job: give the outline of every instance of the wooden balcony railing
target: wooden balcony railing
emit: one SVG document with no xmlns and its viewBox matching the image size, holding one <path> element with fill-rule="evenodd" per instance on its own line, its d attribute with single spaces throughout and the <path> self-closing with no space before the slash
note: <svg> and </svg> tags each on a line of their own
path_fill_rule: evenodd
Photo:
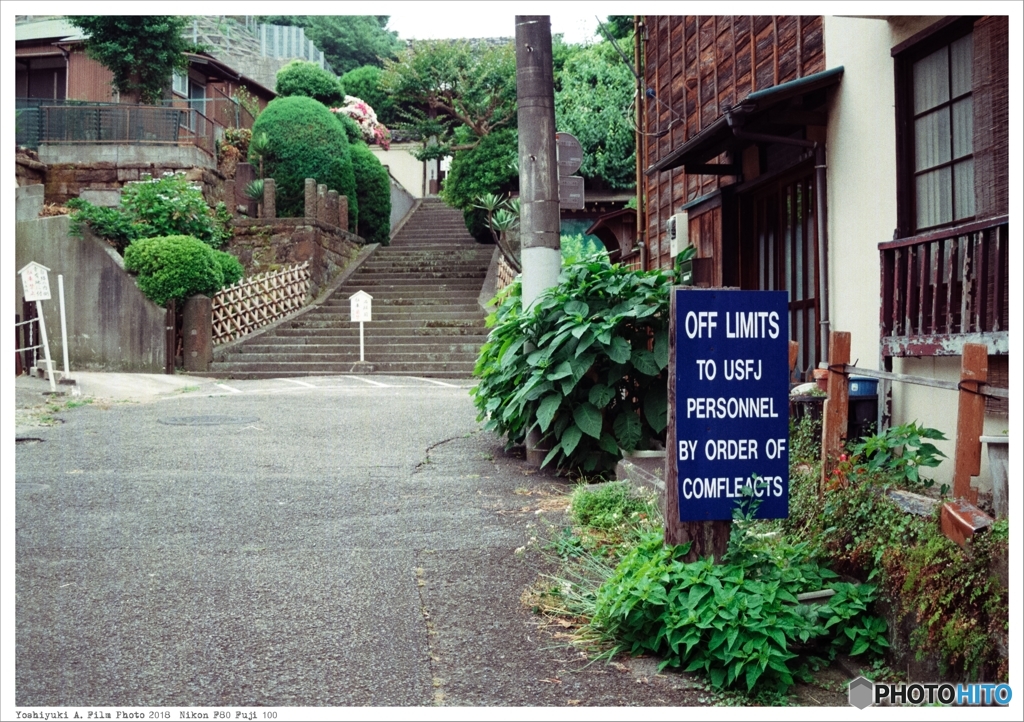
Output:
<svg viewBox="0 0 1024 722">
<path fill-rule="evenodd" d="M 1009 321 L 1008 260 L 1008 216 L 1002 216 L 879 244 L 881 267 L 881 306 L 880 317 L 882 356 L 928 356 L 961 355 L 963 343 L 982 343 L 988 346 L 990 354 L 1008 354 Z"/>
</svg>

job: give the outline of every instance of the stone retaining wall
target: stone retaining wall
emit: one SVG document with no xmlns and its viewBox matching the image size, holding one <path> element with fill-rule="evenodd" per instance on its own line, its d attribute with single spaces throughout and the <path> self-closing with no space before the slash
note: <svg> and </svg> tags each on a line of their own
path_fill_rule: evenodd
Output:
<svg viewBox="0 0 1024 722">
<path fill-rule="evenodd" d="M 141 180 L 147 175 L 157 178 L 167 172 L 184 172 L 188 180 L 201 186 L 206 201 L 212 206 L 219 202 L 230 200 L 225 197 L 225 178 L 218 170 L 210 168 L 183 167 L 173 163 L 143 163 L 128 165 L 110 161 L 105 161 L 84 165 L 69 163 L 50 163 L 45 178 L 45 197 L 47 203 L 65 204 L 68 199 L 78 197 L 83 190 L 109 189 L 114 190 L 120 189 L 130 182 Z"/>
<path fill-rule="evenodd" d="M 247 275 L 273 270 L 284 265 L 310 261 L 311 280 L 310 297 L 314 298 L 356 257 L 363 242 L 361 238 L 334 225 L 310 218 L 276 218 L 272 219 L 236 219 L 233 225 L 234 237 L 223 249 L 236 256 L 245 267 Z"/>
</svg>

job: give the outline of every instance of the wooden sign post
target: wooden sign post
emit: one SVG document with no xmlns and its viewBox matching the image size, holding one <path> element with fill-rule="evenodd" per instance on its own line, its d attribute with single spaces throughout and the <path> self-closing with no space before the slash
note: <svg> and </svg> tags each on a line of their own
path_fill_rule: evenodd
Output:
<svg viewBox="0 0 1024 722">
<path fill-rule="evenodd" d="M 364 291 L 361 290 L 350 296 L 350 302 L 351 322 L 359 322 L 360 346 L 360 363 L 365 362 L 364 345 L 364 323 L 372 320 L 372 296 Z"/>
<path fill-rule="evenodd" d="M 669 403 L 667 443 L 665 543 L 675 545 L 692 541 L 687 561 L 706 556 L 720 560 L 726 551 L 731 519 L 738 504 L 749 493 L 757 503 L 757 518 L 780 518 L 788 515 L 788 411 L 789 343 L 787 294 L 783 292 L 674 287 L 671 296 Z"/>
<path fill-rule="evenodd" d="M 52 299 L 48 281 L 48 268 L 36 262 L 30 262 L 18 272 L 21 277 L 25 301 L 35 301 L 38 321 L 51 392 L 56 392 L 56 386 L 42 306 L 42 301 Z"/>
</svg>

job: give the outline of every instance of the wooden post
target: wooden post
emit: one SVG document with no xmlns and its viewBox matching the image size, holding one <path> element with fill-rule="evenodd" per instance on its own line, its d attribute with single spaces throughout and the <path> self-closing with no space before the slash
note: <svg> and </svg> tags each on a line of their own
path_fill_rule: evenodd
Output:
<svg viewBox="0 0 1024 722">
<path fill-rule="evenodd" d="M 799 343 L 795 341 L 789 341 L 789 354 L 788 359 L 789 363 L 790 379 L 792 382 L 792 375 L 798 359 L 799 351 Z"/>
<path fill-rule="evenodd" d="M 967 344 L 963 346 L 954 461 L 953 496 L 977 504 L 977 490 L 971 486 L 971 477 L 980 474 L 981 454 L 980 437 L 983 431 L 985 400 L 978 392 L 982 383 L 987 381 L 987 348 L 984 344 Z"/>
<path fill-rule="evenodd" d="M 718 563 L 726 553 L 732 522 L 727 520 L 684 522 L 679 521 L 678 466 L 675 452 L 672 447 L 676 438 L 676 345 L 675 323 L 671 323 L 669 335 L 668 392 L 669 404 L 666 437 L 669 447 L 666 457 L 666 492 L 664 528 L 664 540 L 666 544 L 675 545 L 692 542 L 690 550 L 684 561 L 691 562 L 703 557 L 711 557 Z M 670 318 L 676 319 L 676 286 L 670 289 Z"/>
<path fill-rule="evenodd" d="M 819 485 L 819 496 L 823 495 L 826 483 L 837 462 L 846 440 L 848 421 L 848 379 L 844 367 L 850 359 L 851 336 L 849 332 L 830 332 L 830 346 L 827 397 L 824 403 L 822 433 L 822 473 Z"/>
</svg>

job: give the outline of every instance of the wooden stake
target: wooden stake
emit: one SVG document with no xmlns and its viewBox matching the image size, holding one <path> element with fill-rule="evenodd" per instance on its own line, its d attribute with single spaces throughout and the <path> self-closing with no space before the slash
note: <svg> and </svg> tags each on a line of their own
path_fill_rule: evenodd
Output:
<svg viewBox="0 0 1024 722">
<path fill-rule="evenodd" d="M 987 347 L 982 344 L 969 344 L 964 344 L 961 368 L 954 464 L 953 491 L 954 497 L 966 500 L 972 504 L 977 504 L 977 489 L 971 486 L 971 477 L 980 474 L 981 454 L 980 436 L 983 432 L 985 404 L 985 398 L 977 393 L 981 383 L 987 381 Z"/>
<path fill-rule="evenodd" d="M 823 410 L 822 451 L 822 474 L 819 486 L 819 496 L 823 495 L 826 483 L 836 465 L 846 440 L 848 421 L 848 379 L 844 368 L 850 358 L 851 334 L 847 332 L 831 332 L 827 396 Z"/>
</svg>

